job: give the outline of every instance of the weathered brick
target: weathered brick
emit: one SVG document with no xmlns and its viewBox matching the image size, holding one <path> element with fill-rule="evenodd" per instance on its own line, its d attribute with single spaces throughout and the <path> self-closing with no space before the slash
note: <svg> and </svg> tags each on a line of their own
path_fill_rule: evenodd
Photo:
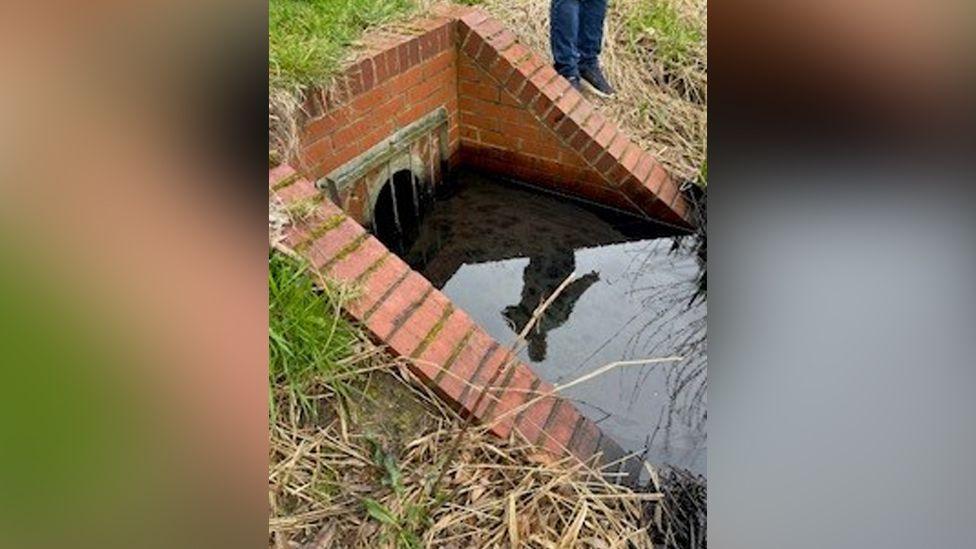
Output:
<svg viewBox="0 0 976 549">
<path fill-rule="evenodd" d="M 621 186 L 630 176 L 630 172 L 622 167 L 620 164 L 614 164 L 605 174 L 610 184 L 615 187 Z"/>
<path fill-rule="evenodd" d="M 534 141 L 542 141 L 547 138 L 547 134 L 543 132 L 537 124 L 526 124 L 521 121 L 497 120 L 495 128 L 503 135 L 507 136 L 513 139 L 518 139 Z"/>
<path fill-rule="evenodd" d="M 511 140 L 498 132 L 483 129 L 479 131 L 481 143 L 504 149 L 511 147 Z"/>
<path fill-rule="evenodd" d="M 627 149 L 622 156 L 621 161 L 621 166 L 628 171 L 633 171 L 635 168 L 639 159 L 642 149 L 635 143 L 631 142 Z"/>
<path fill-rule="evenodd" d="M 667 177 L 667 173 L 660 163 L 655 162 L 653 166 L 650 174 L 645 184 L 646 188 L 656 195 L 660 190 L 664 182 Z"/>
<path fill-rule="evenodd" d="M 504 26 L 497 20 L 492 18 L 486 18 L 473 26 L 473 30 L 480 36 L 485 39 L 487 39 L 504 30 Z"/>
<path fill-rule="evenodd" d="M 426 345 L 437 337 L 437 333 L 445 321 L 445 316 L 452 314 L 453 305 L 437 291 L 431 291 L 419 305 L 414 304 L 403 311 L 398 319 L 392 334 L 385 337 L 385 342 L 401 356 L 412 357 L 419 347 Z M 421 361 L 412 364 L 413 369 L 423 377 L 426 382 L 432 382 L 441 371 L 441 364 Z"/>
<path fill-rule="evenodd" d="M 553 102 L 546 96 L 540 93 L 536 98 L 529 106 L 529 111 L 534 115 L 542 119 L 546 117 L 554 107 Z"/>
<path fill-rule="evenodd" d="M 510 124 L 506 121 L 502 121 L 495 117 L 484 116 L 484 115 L 473 112 L 462 112 L 462 125 L 472 127 L 478 129 L 484 129 L 492 131 L 499 131 L 501 127 L 508 127 L 502 124 Z"/>
<path fill-rule="evenodd" d="M 473 29 L 489 18 L 488 15 L 483 11 L 475 9 L 470 11 L 471 12 L 459 18 L 459 22 L 461 23 L 460 27 L 469 29 Z"/>
<path fill-rule="evenodd" d="M 525 139 L 522 144 L 521 150 L 526 154 L 556 162 L 560 161 L 560 155 L 562 147 L 552 144 L 550 140 L 542 139 L 535 140 L 533 139 Z"/>
<path fill-rule="evenodd" d="M 656 193 L 663 203 L 669 206 L 678 192 L 678 186 L 667 176 L 665 176 L 660 187 Z"/>
<path fill-rule="evenodd" d="M 597 144 L 600 148 L 607 148 L 616 137 L 618 133 L 618 131 L 614 123 L 607 122 L 604 126 L 596 135 L 594 139 Z"/>
<path fill-rule="evenodd" d="M 598 111 L 593 111 L 584 125 L 584 129 L 589 136 L 594 137 L 600 132 L 606 123 L 606 119 Z"/>
<path fill-rule="evenodd" d="M 637 180 L 638 182 L 642 183 L 646 181 L 655 163 L 654 158 L 648 153 L 644 151 L 640 151 L 638 160 L 633 170 L 633 175 Z"/>
<path fill-rule="evenodd" d="M 423 74 L 425 78 L 428 78 L 450 68 L 454 67 L 457 61 L 457 56 L 454 50 L 449 50 L 439 54 L 435 57 L 423 65 Z"/>
<path fill-rule="evenodd" d="M 399 61 L 399 50 L 398 52 L 399 42 L 386 51 L 383 55 L 385 59 L 384 63 L 387 69 L 388 79 L 401 73 Z"/>
<path fill-rule="evenodd" d="M 387 296 L 372 312 L 366 320 L 366 326 L 375 334 L 382 339 L 386 339 L 394 329 L 395 323 L 399 316 L 412 306 L 431 289 L 429 282 L 416 272 L 410 271 L 393 293 Z M 411 348 L 400 352 L 408 353 L 414 348 Z"/>
<path fill-rule="evenodd" d="M 530 60 L 534 57 L 524 45 L 517 43 L 506 50 L 498 60 L 491 68 L 491 72 L 502 86 L 506 86 L 510 79 L 514 78 L 517 84 L 523 82 L 524 78 L 518 68 L 519 64 L 526 60 Z"/>
<path fill-rule="evenodd" d="M 590 141 L 583 149 L 582 153 L 581 153 L 585 160 L 591 164 L 595 164 L 605 151 L 596 141 Z"/>
<path fill-rule="evenodd" d="M 595 423 L 582 416 L 578 423 L 569 445 L 571 452 L 579 459 L 584 462 L 590 459 L 596 450 L 600 439 L 601 434 L 599 429 Z"/>
<path fill-rule="evenodd" d="M 334 279 L 349 283 L 355 282 L 356 278 L 365 273 L 368 268 L 379 259 L 387 255 L 388 251 L 379 241 L 374 238 L 368 238 L 352 253 L 345 258 L 335 263 L 328 269 L 327 274 Z"/>
<path fill-rule="evenodd" d="M 607 152 L 596 162 L 595 167 L 600 174 L 606 174 L 616 165 L 616 161 L 609 152 Z"/>
<path fill-rule="evenodd" d="M 302 243 L 300 253 L 306 257 L 314 267 L 318 268 L 327 263 L 345 247 L 364 234 L 364 230 L 353 221 L 346 219 L 340 224 L 312 242 Z"/>
<path fill-rule="evenodd" d="M 490 430 L 501 438 L 507 438 L 514 424 L 519 413 L 519 409 L 525 402 L 533 383 L 539 379 L 523 364 L 518 362 L 509 366 L 509 375 L 500 383 L 496 383 L 492 388 L 497 400 L 488 413 L 490 418 Z"/>
<path fill-rule="evenodd" d="M 471 338 L 476 326 L 463 311 L 455 309 L 445 323 L 437 336 L 431 341 L 416 359 L 421 362 L 427 362 L 439 365 L 442 369 L 434 378 L 441 390 L 450 396 L 452 400 L 458 400 L 468 379 L 460 376 L 454 367 Z"/>
<path fill-rule="evenodd" d="M 571 148 L 581 154 L 592 141 L 585 131 L 579 129 L 571 138 L 569 144 Z"/>
<path fill-rule="evenodd" d="M 530 442 L 538 440 L 551 412 L 556 400 L 551 394 L 551 386 L 542 382 L 537 379 L 533 392 L 528 395 L 527 401 L 533 401 L 519 415 L 516 425 L 520 433 Z M 527 368 L 523 364 L 522 368 Z"/>
<path fill-rule="evenodd" d="M 297 179 L 299 175 L 289 164 L 282 164 L 269 171 L 269 188 L 274 188 L 284 181 Z"/>
<path fill-rule="evenodd" d="M 485 73 L 471 62 L 467 56 L 461 55 L 458 64 L 458 77 L 461 82 L 466 81 L 476 83 L 482 82 L 487 80 Z"/>
<path fill-rule="evenodd" d="M 395 256 L 388 255 L 381 266 L 363 280 L 364 289 L 362 295 L 347 304 L 348 310 L 360 321 L 364 320 L 368 312 L 383 299 L 388 292 L 397 285 L 410 270 L 407 265 Z"/>
<path fill-rule="evenodd" d="M 572 89 L 570 83 L 564 78 L 560 76 L 553 79 L 542 88 L 541 93 L 551 100 L 553 102 L 558 104 L 558 100 Z M 580 96 L 577 91 L 573 90 L 576 96 Z"/>
<path fill-rule="evenodd" d="M 495 84 L 486 82 L 478 83 L 464 81 L 459 84 L 459 93 L 464 96 L 480 99 L 493 102 L 498 102 L 500 98 L 499 89 Z"/>
<path fill-rule="evenodd" d="M 671 208 L 676 214 L 690 224 L 692 222 L 691 215 L 690 206 L 684 196 L 679 193 Z"/>
<path fill-rule="evenodd" d="M 273 191 L 276 196 L 286 205 L 302 200 L 311 199 L 318 196 L 319 192 L 313 183 L 303 178 L 298 177 L 293 183 L 277 190 Z"/>
<path fill-rule="evenodd" d="M 563 398 L 556 397 L 556 402 L 549 416 L 544 430 L 537 443 L 547 449 L 555 455 L 560 456 L 566 453 L 569 449 L 569 445 L 578 422 L 581 416 L 572 404 Z"/>
<path fill-rule="evenodd" d="M 531 84 L 536 88 L 536 91 L 541 91 L 554 80 L 558 78 L 561 78 L 551 66 L 545 65 L 540 70 L 533 74 L 529 80 Z"/>
<path fill-rule="evenodd" d="M 618 133 L 614 141 L 607 149 L 608 152 L 613 159 L 619 162 L 627 147 L 630 145 L 630 141 L 628 137 L 622 133 Z"/>
<path fill-rule="evenodd" d="M 500 345 L 475 323 L 473 330 L 464 347 L 451 366 L 451 377 L 461 383 L 461 391 L 456 400 L 462 408 L 469 412 L 473 411 L 473 405 L 481 389 L 489 378 L 490 367 L 486 367 L 491 356 Z"/>
<path fill-rule="evenodd" d="M 463 55 L 467 56 L 475 64 L 481 53 L 482 49 L 491 48 L 477 32 L 470 32 L 467 35 L 460 49 Z"/>
<path fill-rule="evenodd" d="M 332 138 L 326 136 L 317 140 L 306 146 L 303 151 L 303 155 L 307 158 L 312 159 L 312 162 L 316 164 L 330 157 L 334 150 Z"/>
<path fill-rule="evenodd" d="M 535 74 L 546 65 L 539 57 L 533 54 L 518 65 L 512 76 L 506 84 L 507 89 L 516 97 L 520 96 L 524 88 Z"/>
<path fill-rule="evenodd" d="M 375 76 L 373 64 L 373 60 L 371 59 L 366 59 L 360 62 L 359 66 L 363 92 L 371 90 L 375 83 Z"/>
</svg>

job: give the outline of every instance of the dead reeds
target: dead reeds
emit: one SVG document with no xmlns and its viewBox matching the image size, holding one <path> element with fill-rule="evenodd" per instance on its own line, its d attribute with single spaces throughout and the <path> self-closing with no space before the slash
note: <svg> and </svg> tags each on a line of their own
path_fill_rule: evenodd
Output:
<svg viewBox="0 0 976 549">
<path fill-rule="evenodd" d="M 464 442 L 452 456 L 446 456 L 466 422 L 415 381 L 404 363 L 364 350 L 355 359 L 362 365 L 361 398 L 338 405 L 339 398 L 325 390 L 319 397 L 324 410 L 317 421 L 303 421 L 299 410 L 279 410 L 271 430 L 271 465 L 269 469 L 270 543 L 276 547 L 293 547 L 300 543 L 312 547 L 579 547 L 651 547 L 649 534 L 641 524 L 643 504 L 659 497 L 655 494 L 641 494 L 617 485 L 571 458 L 543 465 L 536 458 L 537 448 L 516 439 L 500 441 L 478 426 L 464 433 Z M 431 493 L 430 483 L 443 467 L 441 488 Z"/>
</svg>

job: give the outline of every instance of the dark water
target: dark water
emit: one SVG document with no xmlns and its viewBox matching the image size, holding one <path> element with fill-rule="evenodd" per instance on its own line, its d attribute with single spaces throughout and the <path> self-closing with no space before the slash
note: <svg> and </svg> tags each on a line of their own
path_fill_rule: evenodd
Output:
<svg viewBox="0 0 976 549">
<path fill-rule="evenodd" d="M 545 379 L 556 385 L 569 382 L 612 362 L 681 355 L 681 362 L 621 366 L 566 390 L 564 394 L 577 402 L 579 409 L 628 450 L 643 451 L 652 463 L 677 465 L 704 474 L 706 467 L 706 307 L 701 264 L 693 236 L 680 237 L 666 230 L 578 203 L 471 174 L 461 175 L 450 195 L 436 200 L 406 247 L 405 258 L 503 344 L 511 343 L 529 320 L 535 308 L 573 272 L 577 275 L 532 331 L 523 357 Z"/>
</svg>

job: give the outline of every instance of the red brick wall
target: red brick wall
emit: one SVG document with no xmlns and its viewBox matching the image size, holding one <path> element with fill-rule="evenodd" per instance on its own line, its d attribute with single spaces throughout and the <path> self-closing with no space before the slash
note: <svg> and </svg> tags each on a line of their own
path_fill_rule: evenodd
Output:
<svg viewBox="0 0 976 549">
<path fill-rule="evenodd" d="M 539 56 L 518 42 L 516 35 L 483 12 L 476 10 L 461 17 L 458 24 L 458 91 L 460 95 L 462 163 L 508 175 L 554 190 L 579 196 L 682 227 L 691 226 L 691 212 L 676 183 L 653 157 L 630 139 L 616 124 L 602 116 L 596 108 Z"/>
<path fill-rule="evenodd" d="M 318 179 L 365 152 L 398 129 L 404 127 L 442 106 L 448 110 L 449 149 L 452 154 L 457 152 L 460 138 L 459 127 L 457 85 L 456 21 L 446 16 L 413 22 L 417 32 L 407 35 L 387 34 L 371 40 L 370 51 L 338 77 L 338 82 L 327 90 L 312 92 L 304 105 L 309 117 L 300 136 L 301 154 L 294 164 L 311 179 Z"/>
<path fill-rule="evenodd" d="M 311 93 L 305 107 L 310 116 L 301 133 L 301 155 L 294 163 L 311 179 L 317 179 L 363 153 L 389 135 L 443 105 L 449 111 L 449 160 L 520 179 L 559 192 L 581 197 L 681 227 L 691 226 L 691 211 L 676 183 L 662 166 L 562 78 L 542 58 L 518 42 L 516 35 L 480 10 L 450 8 L 441 16 L 417 21 L 410 26 L 418 30 L 408 35 L 386 34 L 370 38 L 370 51 L 339 76 L 337 84 L 326 91 Z"/>
</svg>

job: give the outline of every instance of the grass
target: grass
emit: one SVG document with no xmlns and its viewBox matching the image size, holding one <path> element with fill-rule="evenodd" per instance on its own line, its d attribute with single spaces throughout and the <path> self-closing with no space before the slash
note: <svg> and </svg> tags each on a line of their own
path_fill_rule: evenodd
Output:
<svg viewBox="0 0 976 549">
<path fill-rule="evenodd" d="M 341 296 L 335 289 L 322 291 L 316 289 L 306 267 L 302 263 L 278 253 L 273 253 L 269 260 L 269 378 L 272 414 L 277 408 L 275 399 L 283 397 L 308 417 L 316 417 L 318 412 L 310 395 L 316 385 L 324 385 L 339 395 L 348 396 L 348 385 L 344 380 L 348 378 L 351 370 L 349 359 L 354 356 L 361 341 L 360 335 L 340 314 Z"/>
<path fill-rule="evenodd" d="M 269 166 L 274 166 L 293 155 L 298 149 L 299 128 L 303 120 L 301 108 L 306 92 L 315 87 L 328 88 L 331 78 L 356 51 L 356 44 L 366 30 L 404 19 L 424 9 L 432 0 L 269 0 Z"/>
<path fill-rule="evenodd" d="M 349 48 L 367 28 L 382 24 L 409 13 L 416 8 L 415 0 L 269 0 L 269 73 L 270 85 L 273 90 L 288 89 L 304 89 L 309 86 L 321 84 L 331 76 L 348 53 Z"/>
<path fill-rule="evenodd" d="M 682 67 L 694 62 L 694 52 L 702 39 L 701 32 L 688 18 L 682 15 L 674 5 L 664 0 L 655 0 L 636 4 L 626 18 L 627 26 L 631 34 L 631 39 L 638 42 L 648 37 L 653 44 L 653 52 L 658 61 L 670 67 Z"/>
</svg>

